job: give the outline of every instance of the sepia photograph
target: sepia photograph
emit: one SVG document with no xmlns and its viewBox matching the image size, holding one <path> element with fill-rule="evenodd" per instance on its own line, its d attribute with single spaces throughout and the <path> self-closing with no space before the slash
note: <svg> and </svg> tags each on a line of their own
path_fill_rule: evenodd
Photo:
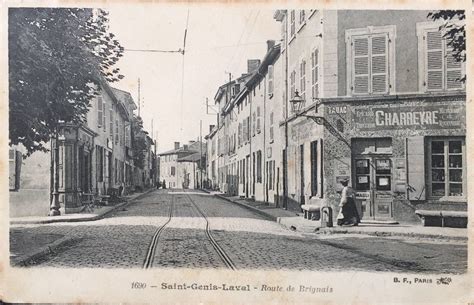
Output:
<svg viewBox="0 0 474 305">
<path fill-rule="evenodd" d="M 459 6 L 428 5 L 399 8 L 310 5 L 251 5 L 143 3 L 129 1 L 121 4 L 99 3 L 48 6 L 4 4 L 2 25 L 5 97 L 4 118 L 8 133 L 8 166 L 4 166 L 9 192 L 4 196 L 5 256 L 0 273 L 7 284 L 0 294 L 2 302 L 107 302 L 114 300 L 145 303 L 256 304 L 260 303 L 289 304 L 295 303 L 376 304 L 370 290 L 380 284 L 398 299 L 385 299 L 382 303 L 472 304 L 472 285 L 468 271 L 468 165 L 469 159 L 467 50 L 471 13 L 469 3 L 457 2 Z M 18 286 L 36 279 L 49 279 L 30 291 L 18 290 Z M 118 291 L 114 298 L 107 299 L 104 291 Z M 91 293 L 109 285 L 99 294 Z M 131 298 L 118 298 L 128 292 Z"/>
</svg>

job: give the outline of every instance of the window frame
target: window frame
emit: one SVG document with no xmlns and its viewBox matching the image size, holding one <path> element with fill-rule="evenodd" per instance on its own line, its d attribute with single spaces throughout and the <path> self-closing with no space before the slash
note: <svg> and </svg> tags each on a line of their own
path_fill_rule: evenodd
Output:
<svg viewBox="0 0 474 305">
<path fill-rule="evenodd" d="M 462 83 L 461 88 L 453 88 L 449 89 L 447 88 L 446 65 L 446 49 L 447 45 L 446 42 L 446 38 L 442 37 L 443 41 L 443 72 L 443 80 L 442 89 L 428 89 L 427 82 L 428 72 L 426 58 L 427 47 L 424 38 L 427 32 L 438 30 L 442 25 L 443 27 L 444 22 L 426 21 L 428 22 L 420 22 L 416 23 L 416 30 L 418 45 L 418 90 L 421 92 L 433 92 L 456 91 L 461 91 L 466 90 L 466 83 Z M 461 78 L 466 74 L 466 63 L 462 61 L 461 66 Z M 460 25 L 463 23 L 460 21 L 450 21 L 455 24 Z M 445 31 L 446 30 L 441 30 L 443 36 Z"/>
<path fill-rule="evenodd" d="M 466 149 L 466 138 L 462 136 L 457 137 L 431 137 L 427 138 L 425 155 L 426 157 L 426 189 L 427 199 L 431 200 L 444 201 L 452 201 L 450 202 L 462 201 L 463 202 L 467 200 L 467 182 Z M 449 186 L 450 182 L 449 177 L 449 154 L 449 141 L 461 141 L 461 146 L 462 150 L 461 155 L 463 164 L 460 169 L 462 170 L 462 184 L 463 196 L 449 196 Z M 445 177 L 444 181 L 445 186 L 444 188 L 445 192 L 445 196 L 436 196 L 432 195 L 432 182 L 433 184 L 432 175 L 432 155 L 431 151 L 432 143 L 436 141 L 440 141 L 444 142 L 444 165 Z"/>
<path fill-rule="evenodd" d="M 372 96 L 391 95 L 396 92 L 396 76 L 395 72 L 396 68 L 396 48 L 395 44 L 396 40 L 396 25 L 387 25 L 385 26 L 369 26 L 364 28 L 348 29 L 345 31 L 346 53 L 346 95 L 351 96 Z M 388 68 L 387 75 L 388 79 L 387 86 L 387 93 L 375 93 L 371 92 L 365 93 L 354 93 L 352 89 L 354 83 L 352 69 L 353 64 L 352 45 L 352 39 L 354 36 L 377 35 L 388 34 L 388 52 L 387 56 L 388 62 Z M 369 77 L 371 78 L 373 72 L 369 70 Z"/>
</svg>

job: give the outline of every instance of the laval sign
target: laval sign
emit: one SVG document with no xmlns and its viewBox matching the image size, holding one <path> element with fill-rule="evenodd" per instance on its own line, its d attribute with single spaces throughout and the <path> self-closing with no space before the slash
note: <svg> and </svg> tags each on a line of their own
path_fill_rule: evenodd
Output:
<svg viewBox="0 0 474 305">
<path fill-rule="evenodd" d="M 407 128 L 416 129 L 452 129 L 461 128 L 464 124 L 465 110 L 464 106 L 456 102 L 449 103 L 435 103 L 420 105 L 409 106 L 403 105 L 399 106 L 389 105 L 377 105 L 372 108 L 366 107 L 359 107 L 354 109 L 354 122 L 355 126 L 358 130 L 365 131 L 388 129 L 403 129 Z"/>
</svg>

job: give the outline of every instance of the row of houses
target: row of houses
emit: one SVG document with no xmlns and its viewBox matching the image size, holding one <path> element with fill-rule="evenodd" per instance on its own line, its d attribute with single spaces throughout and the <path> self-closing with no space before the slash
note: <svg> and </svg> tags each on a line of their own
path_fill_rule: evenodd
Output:
<svg viewBox="0 0 474 305">
<path fill-rule="evenodd" d="M 64 123 L 58 132 L 47 145 L 49 152 L 36 152 L 24 160 L 21 156 L 25 151 L 22 146 L 11 147 L 9 164 L 10 216 L 53 215 L 78 212 L 84 208 L 83 194 L 91 194 L 120 196 L 155 185 L 158 170 L 154 149 L 154 142 L 142 126 L 141 118 L 133 114 L 137 107 L 130 93 L 111 87 L 107 82 L 102 81 L 99 94 L 90 101 L 90 107 L 84 123 L 80 124 Z"/>
<path fill-rule="evenodd" d="M 206 143 L 192 140 L 187 144 L 180 145 L 180 142 L 174 142 L 174 149 L 160 153 L 159 156 L 159 165 L 160 169 L 159 180 L 162 185 L 167 188 L 192 189 L 201 189 L 206 182 L 205 180 L 206 148 Z"/>
<path fill-rule="evenodd" d="M 264 202 L 273 206 L 299 211 L 302 204 L 319 204 L 338 209 L 342 180 L 348 179 L 355 190 L 358 209 L 364 220 L 416 222 L 415 210 L 467 210 L 466 157 L 466 85 L 460 80 L 465 74 L 465 63 L 456 61 L 441 24 L 428 18 L 429 11 L 279 10 L 274 13 L 275 25 L 281 27 L 281 42 L 267 41 L 267 51 L 262 60 L 249 60 L 247 73 L 220 86 L 214 98 L 218 111 L 217 123 L 207 136 L 207 176 L 210 187 L 232 195 Z"/>
</svg>

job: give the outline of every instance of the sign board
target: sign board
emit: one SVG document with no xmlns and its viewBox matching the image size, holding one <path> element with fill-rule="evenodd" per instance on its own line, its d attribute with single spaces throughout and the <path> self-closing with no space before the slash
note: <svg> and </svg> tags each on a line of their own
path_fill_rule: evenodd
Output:
<svg viewBox="0 0 474 305">
<path fill-rule="evenodd" d="M 356 192 L 356 199 L 370 199 L 370 192 Z"/>
<path fill-rule="evenodd" d="M 365 131 L 369 131 L 395 129 L 404 129 L 408 128 L 413 129 L 460 129 L 464 124 L 464 118 L 463 114 L 465 111 L 461 105 L 454 103 L 450 105 L 438 103 L 425 104 L 414 106 L 400 106 L 382 105 L 371 108 L 365 107 L 361 107 L 354 109 L 354 121 L 356 130 Z"/>
</svg>

